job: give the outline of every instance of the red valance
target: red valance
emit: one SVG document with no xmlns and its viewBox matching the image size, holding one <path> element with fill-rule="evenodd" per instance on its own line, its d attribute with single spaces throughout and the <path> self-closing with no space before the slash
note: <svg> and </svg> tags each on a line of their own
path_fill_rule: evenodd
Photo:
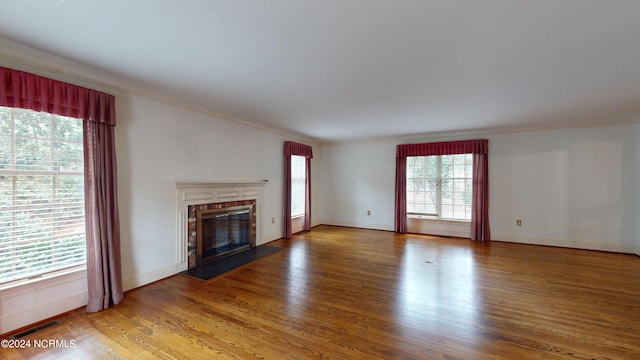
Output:
<svg viewBox="0 0 640 360">
<path fill-rule="evenodd" d="M 85 120 L 99 122 L 115 126 L 116 122 L 115 109 L 115 96 L 94 90 L 43 77 L 33 74 L 4 67 L 0 67 L 0 106 L 21 108 L 52 113 L 63 116 L 75 117 Z"/>
<path fill-rule="evenodd" d="M 308 145 L 298 143 L 291 141 L 286 141 L 284 144 L 284 155 L 292 155 L 303 156 L 307 158 L 313 158 L 312 147 Z"/>
<path fill-rule="evenodd" d="M 396 157 L 399 158 L 411 156 L 425 156 L 444 155 L 467 154 L 488 154 L 488 139 L 479 139 L 477 140 L 467 140 L 431 143 L 411 144 L 398 145 L 397 150 Z"/>
</svg>

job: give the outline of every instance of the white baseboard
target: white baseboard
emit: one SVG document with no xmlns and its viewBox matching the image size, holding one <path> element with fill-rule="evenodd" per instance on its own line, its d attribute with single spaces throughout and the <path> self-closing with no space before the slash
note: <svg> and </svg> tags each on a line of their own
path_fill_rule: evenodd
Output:
<svg viewBox="0 0 640 360">
<path fill-rule="evenodd" d="M 629 244 L 619 244 L 599 242 L 592 242 L 580 241 L 569 239 L 547 238 L 497 233 L 492 233 L 491 238 L 496 241 L 500 241 L 527 244 L 572 248 L 581 249 L 633 254 L 640 256 L 640 248 Z M 336 220 L 328 220 L 324 219 L 320 224 L 379 230 L 394 231 L 393 226 L 382 224 L 366 224 L 355 222 Z M 460 237 L 468 237 L 469 235 L 461 232 Z M 453 235 L 444 235 L 447 236 L 455 236 Z"/>
<path fill-rule="evenodd" d="M 154 271 L 142 274 L 140 274 L 124 279 L 123 280 L 123 290 L 128 291 L 141 286 L 166 278 L 176 274 L 186 269 L 182 269 L 183 264 L 175 264 L 173 265 L 158 269 Z"/>
<path fill-rule="evenodd" d="M 270 242 L 276 239 L 278 239 L 282 237 L 281 235 L 271 234 L 270 234 L 266 236 L 263 236 L 259 239 L 256 240 L 256 246 L 259 246 Z"/>
<path fill-rule="evenodd" d="M 361 223 L 353 222 L 338 220 L 326 220 L 321 224 L 328 225 L 350 227 L 367 229 L 380 230 L 390 231 L 394 231 L 394 227 L 389 225 L 384 224 L 366 223 Z"/>
<path fill-rule="evenodd" d="M 616 244 L 600 242 L 594 242 L 580 241 L 569 239 L 546 238 L 507 234 L 501 234 L 497 233 L 492 235 L 492 240 L 499 241 L 518 243 L 537 245 L 551 246 L 571 248 L 622 253 L 637 253 L 637 250 L 632 245 L 624 244 Z"/>
</svg>

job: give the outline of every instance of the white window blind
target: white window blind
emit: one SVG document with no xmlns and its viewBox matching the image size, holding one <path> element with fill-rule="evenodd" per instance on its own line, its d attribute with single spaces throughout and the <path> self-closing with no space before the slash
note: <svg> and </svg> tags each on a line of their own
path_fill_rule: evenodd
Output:
<svg viewBox="0 0 640 360">
<path fill-rule="evenodd" d="M 303 216 L 305 212 L 305 196 L 306 174 L 306 158 L 303 156 L 292 155 L 291 158 L 291 217 Z"/>
<path fill-rule="evenodd" d="M 0 284 L 33 277 L 60 270 L 85 264 L 84 180 L 83 161 L 83 139 L 82 120 L 23 109 L 0 107 Z"/>
<path fill-rule="evenodd" d="M 473 154 L 460 154 L 459 155 L 423 156 L 407 157 L 407 213 L 415 215 L 425 215 L 433 218 L 471 221 L 473 163 Z"/>
</svg>

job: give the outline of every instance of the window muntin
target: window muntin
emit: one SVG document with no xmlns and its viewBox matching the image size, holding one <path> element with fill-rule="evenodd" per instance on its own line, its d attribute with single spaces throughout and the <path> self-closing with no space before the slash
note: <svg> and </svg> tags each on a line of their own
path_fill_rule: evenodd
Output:
<svg viewBox="0 0 640 360">
<path fill-rule="evenodd" d="M 304 216 L 305 212 L 305 199 L 306 177 L 306 158 L 303 156 L 291 155 L 291 217 L 295 217 Z"/>
<path fill-rule="evenodd" d="M 84 204 L 83 141 L 82 120 L 24 109 L 0 107 L 0 284 L 39 276 L 49 273 L 85 264 L 86 260 Z"/>
<path fill-rule="evenodd" d="M 461 220 L 470 221 L 471 217 L 472 185 L 473 159 L 472 154 L 461 154 L 457 155 L 427 156 L 413 156 L 407 157 L 407 214 L 412 215 L 420 215 L 438 219 Z"/>
</svg>

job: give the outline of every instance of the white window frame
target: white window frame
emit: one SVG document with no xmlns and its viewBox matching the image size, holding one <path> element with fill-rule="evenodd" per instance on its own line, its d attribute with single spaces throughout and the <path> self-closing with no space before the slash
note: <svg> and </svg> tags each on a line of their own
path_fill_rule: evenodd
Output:
<svg viewBox="0 0 640 360">
<path fill-rule="evenodd" d="M 417 179 L 420 177 L 415 177 L 415 172 L 412 174 L 409 168 L 411 158 L 419 158 L 434 157 L 436 160 L 435 178 L 421 178 L 424 179 L 435 179 L 436 187 L 435 212 L 427 212 L 409 211 L 410 205 L 410 201 L 415 201 L 415 195 L 412 200 L 409 190 L 409 186 L 407 186 L 406 203 L 407 201 L 407 217 L 417 219 L 440 220 L 456 222 L 471 222 L 471 203 L 469 203 L 469 211 L 465 211 L 465 218 L 455 217 L 448 217 L 442 216 L 443 198 L 442 157 L 447 155 L 435 155 L 431 156 L 407 156 L 407 182 L 410 179 Z M 463 180 L 471 185 L 473 182 L 473 176 L 472 173 L 467 177 L 457 177 L 447 178 L 450 180 Z M 473 168 L 473 154 L 458 154 L 471 157 L 471 164 L 464 167 L 469 166 L 471 173 Z"/>
<path fill-rule="evenodd" d="M 305 216 L 305 208 L 306 176 L 306 156 L 291 155 L 291 219 Z"/>
<path fill-rule="evenodd" d="M 44 114 L 30 110 L 15 108 L 0 107 L 1 111 L 10 113 L 9 134 L 0 127 L 0 141 L 5 141 L 5 153 L 0 158 L 0 181 L 10 181 L 11 185 L 0 191 L 11 189 L 9 193 L 0 193 L 0 200 L 2 196 L 6 200 L 0 203 L 0 210 L 11 217 L 12 221 L 0 224 L 0 256 L 10 260 L 0 264 L 0 288 L 9 288 L 17 285 L 45 279 L 58 275 L 86 269 L 86 243 L 84 204 L 84 191 L 77 191 L 72 198 L 67 194 L 60 194 L 59 184 L 67 177 L 75 178 L 83 185 L 84 173 L 82 162 L 74 162 L 75 169 L 65 168 L 61 165 L 63 158 L 56 157 L 55 144 L 71 144 L 82 147 L 82 138 L 78 141 L 71 141 L 57 138 L 53 131 L 55 122 L 69 118 L 48 113 L 49 133 L 47 137 L 33 136 L 17 136 L 16 123 L 17 112 L 40 116 Z M 18 145 L 20 138 L 50 144 L 48 158 L 39 164 L 39 168 L 18 167 L 18 162 L 20 150 Z M 55 217 L 40 217 L 49 220 L 45 225 L 36 223 L 29 227 L 29 222 L 17 222 L 17 216 L 39 217 L 36 211 L 49 211 L 54 212 L 59 209 L 69 210 L 75 208 L 74 212 L 64 213 L 65 221 Z M 19 178 L 30 178 L 35 182 L 41 177 L 51 177 L 51 192 L 35 193 L 21 186 Z M 18 199 L 36 195 L 43 194 L 40 201 L 43 205 L 21 204 Z M 30 251 L 27 256 L 24 250 L 25 243 L 34 248 L 43 244 L 51 248 L 45 252 Z M 24 230 L 32 232 L 33 236 L 29 238 L 19 234 Z M 44 235 L 36 230 L 45 228 L 52 234 Z M 73 118 L 82 126 L 82 120 Z M 65 255 L 71 260 L 65 262 Z"/>
</svg>

